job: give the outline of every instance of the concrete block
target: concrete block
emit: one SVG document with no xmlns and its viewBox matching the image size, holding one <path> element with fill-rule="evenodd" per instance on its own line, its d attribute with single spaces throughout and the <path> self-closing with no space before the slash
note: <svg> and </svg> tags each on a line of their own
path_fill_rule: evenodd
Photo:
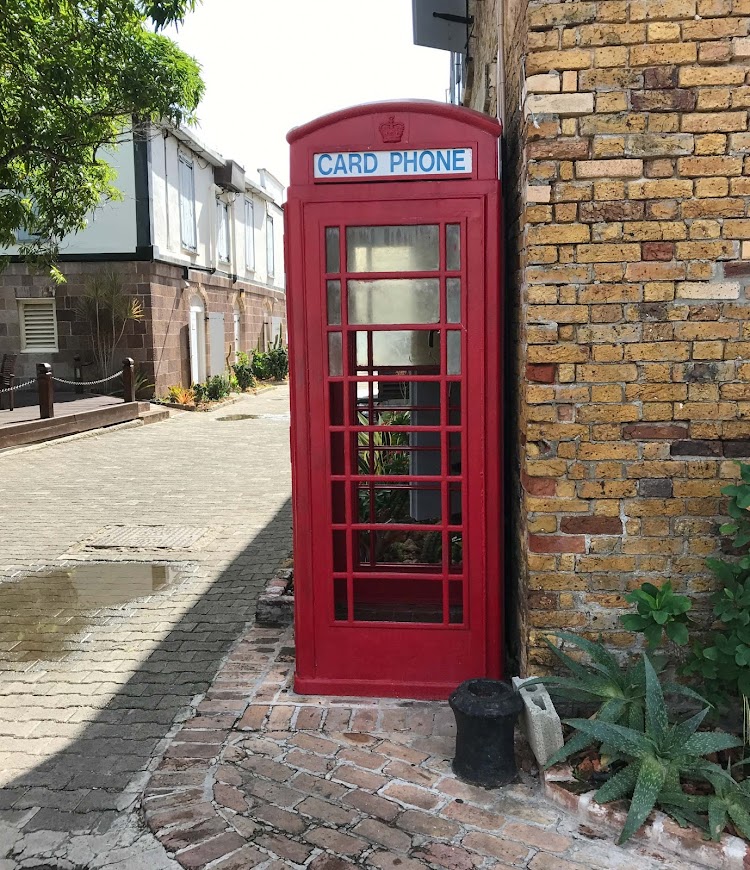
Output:
<svg viewBox="0 0 750 870">
<path fill-rule="evenodd" d="M 524 704 L 523 719 L 529 744 L 540 767 L 544 766 L 549 758 L 563 746 L 564 742 L 561 721 L 545 687 L 541 682 L 525 688 L 525 684 L 532 678 L 513 677 L 513 685 L 519 693 Z"/>
</svg>

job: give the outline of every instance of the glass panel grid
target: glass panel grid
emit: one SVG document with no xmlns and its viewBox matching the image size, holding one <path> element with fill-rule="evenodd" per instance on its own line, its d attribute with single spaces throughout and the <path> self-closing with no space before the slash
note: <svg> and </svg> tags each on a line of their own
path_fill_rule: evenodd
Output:
<svg viewBox="0 0 750 870">
<path fill-rule="evenodd" d="M 437 329 L 388 329 L 413 315 L 389 311 L 404 277 L 353 279 L 343 285 L 340 302 L 342 338 L 343 417 L 328 418 L 332 435 L 339 430 L 345 445 L 344 473 L 332 476 L 338 502 L 345 493 L 345 509 L 336 508 L 337 528 L 345 540 L 345 563 L 336 558 L 342 574 L 334 579 L 334 617 L 336 621 L 440 625 L 456 629 L 465 624 L 465 576 L 463 572 L 463 489 L 462 464 L 461 332 L 444 328 L 462 321 L 461 279 L 446 276 L 444 271 L 461 271 L 461 224 L 435 226 L 439 240 L 437 264 L 432 266 L 424 250 L 414 255 L 413 271 L 441 270 L 440 279 L 417 278 L 439 286 L 438 315 L 430 314 Z M 348 271 L 406 271 L 387 258 L 403 256 L 383 231 L 370 253 L 359 252 L 351 262 L 348 244 L 351 227 L 339 232 L 339 264 L 345 263 Z M 378 474 L 377 465 L 397 459 L 405 473 Z M 362 299 L 374 292 L 382 296 L 361 315 Z M 347 289 L 361 296 L 354 303 Z"/>
</svg>

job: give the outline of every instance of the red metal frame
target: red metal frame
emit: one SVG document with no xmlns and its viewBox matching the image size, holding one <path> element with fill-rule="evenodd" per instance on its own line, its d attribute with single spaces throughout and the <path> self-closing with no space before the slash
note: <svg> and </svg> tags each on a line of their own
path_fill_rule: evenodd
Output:
<svg viewBox="0 0 750 870">
<path fill-rule="evenodd" d="M 501 346 L 499 186 L 497 175 L 499 123 L 468 109 L 423 102 L 362 105 L 318 120 L 290 132 L 292 181 L 285 210 L 292 401 L 292 438 L 297 667 L 295 689 L 307 693 L 381 695 L 396 697 L 445 698 L 460 681 L 473 676 L 501 676 L 502 524 Z M 470 177 L 324 183 L 313 178 L 312 157 L 317 152 L 467 147 L 474 149 Z M 438 225 L 441 257 L 438 269 L 425 272 L 347 272 L 346 230 L 349 226 Z M 347 282 L 405 277 L 438 279 L 441 309 L 436 323 L 348 324 Z M 390 367 L 372 363 L 376 333 L 395 330 L 425 333 L 428 347 L 440 346 L 433 365 Z M 386 523 L 376 509 L 376 497 L 385 489 L 403 492 L 408 499 L 418 490 L 440 491 L 438 520 L 409 519 Z M 440 473 L 417 474 L 417 460 L 409 459 L 408 472 L 384 477 L 374 473 L 379 457 L 431 455 L 440 450 Z M 378 542 L 390 541 L 379 553 L 400 553 L 410 538 L 423 544 L 419 561 L 403 564 L 375 560 Z M 461 268 L 446 268 L 446 225 L 461 226 Z M 453 277 L 461 281 L 461 323 L 447 321 L 446 282 Z M 339 269 L 326 273 L 325 232 L 339 227 Z M 383 418 L 383 397 L 389 389 L 402 394 L 385 409 L 411 408 L 404 426 Z M 377 130 L 393 115 L 405 128 L 399 145 L 383 144 Z M 327 284 L 340 281 L 339 323 L 327 323 Z M 448 333 L 460 333 L 460 373 L 448 373 Z M 436 384 L 439 398 L 435 406 L 419 402 L 413 395 Z M 341 351 L 341 365 L 329 370 L 329 334 Z M 355 333 L 365 333 L 367 359 L 357 361 Z M 408 433 L 408 445 L 382 446 L 395 432 Z M 462 511 L 453 509 L 460 491 Z"/>
</svg>

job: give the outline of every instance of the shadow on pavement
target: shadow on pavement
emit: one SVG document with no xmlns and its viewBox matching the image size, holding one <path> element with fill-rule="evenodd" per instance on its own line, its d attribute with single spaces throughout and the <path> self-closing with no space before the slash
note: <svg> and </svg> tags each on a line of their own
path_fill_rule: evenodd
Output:
<svg viewBox="0 0 750 870">
<path fill-rule="evenodd" d="M 192 698 L 207 691 L 223 658 L 254 616 L 256 598 L 269 577 L 291 550 L 291 506 L 288 500 L 194 605 L 189 609 L 128 681 L 68 747 L 0 789 L 0 820 L 22 826 L 23 833 L 38 831 L 102 833 L 137 800 L 149 775 L 147 768 L 178 715 L 190 704 Z M 24 822 L 31 808 L 41 808 Z M 86 667 L 96 667 L 90 660 Z"/>
</svg>

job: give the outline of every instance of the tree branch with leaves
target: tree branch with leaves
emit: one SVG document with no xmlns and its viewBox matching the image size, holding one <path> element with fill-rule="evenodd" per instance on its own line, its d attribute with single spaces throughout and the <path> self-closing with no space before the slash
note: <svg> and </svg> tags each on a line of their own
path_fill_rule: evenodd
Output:
<svg viewBox="0 0 750 870">
<path fill-rule="evenodd" d="M 196 0 L 6 0 L 0 22 L 0 247 L 17 244 L 19 228 L 33 239 L 19 243 L 21 255 L 54 267 L 62 237 L 83 229 L 92 210 L 106 201 L 120 198 L 114 171 L 101 155 L 103 149 L 116 147 L 123 135 L 133 130 L 133 119 L 144 124 L 165 120 L 176 125 L 191 123 L 204 90 L 199 64 L 160 32 L 166 25 L 180 23 L 195 6 Z"/>
</svg>

